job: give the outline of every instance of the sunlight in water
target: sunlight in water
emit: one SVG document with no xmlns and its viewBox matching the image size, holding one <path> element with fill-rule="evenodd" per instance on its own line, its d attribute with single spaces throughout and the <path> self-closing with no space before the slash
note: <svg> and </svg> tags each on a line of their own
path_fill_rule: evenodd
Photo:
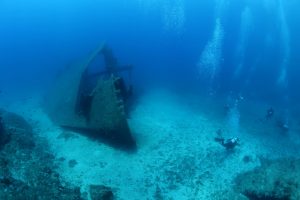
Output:
<svg viewBox="0 0 300 200">
<path fill-rule="evenodd" d="M 186 19 L 185 12 L 185 0 L 138 0 L 139 5 L 140 7 L 145 13 L 149 13 L 150 11 L 159 12 L 161 16 L 162 23 L 162 27 L 165 32 L 172 33 L 180 34 L 183 32 Z"/>
<path fill-rule="evenodd" d="M 223 14 L 226 10 L 227 6 L 228 8 L 229 1 L 227 0 L 215 0 L 215 12 L 216 18 L 221 18 Z"/>
<path fill-rule="evenodd" d="M 250 30 L 251 32 L 253 22 L 252 15 L 251 11 L 249 7 L 246 7 L 242 13 L 241 16 L 240 35 L 238 41 L 237 47 L 236 49 L 235 56 L 237 60 L 237 67 L 234 73 L 234 77 L 238 77 L 239 76 L 244 65 L 244 61 L 245 53 L 247 47 L 247 43 L 250 35 Z"/>
<path fill-rule="evenodd" d="M 222 59 L 222 49 L 224 33 L 223 28 L 220 22 L 220 19 L 217 19 L 216 22 L 215 27 L 212 38 L 207 44 L 204 49 L 200 57 L 200 59 L 197 65 L 198 66 L 198 70 L 201 78 L 205 78 L 209 80 L 209 81 L 213 81 L 219 70 L 221 61 Z"/>
<path fill-rule="evenodd" d="M 163 17 L 164 30 L 169 32 L 169 31 L 178 33 L 179 34 L 183 32 L 185 21 L 185 9 L 184 0 L 178 0 L 174 1 L 166 1 L 166 2 L 163 6 Z"/>
<path fill-rule="evenodd" d="M 280 66 L 280 72 L 278 82 L 279 85 L 283 87 L 287 87 L 288 82 L 287 77 L 288 66 L 290 61 L 290 35 L 289 30 L 286 19 L 285 14 L 282 3 L 282 1 L 279 1 L 279 8 L 278 6 L 279 17 L 281 29 L 281 37 L 282 55 L 283 53 L 282 60 Z"/>
<path fill-rule="evenodd" d="M 240 114 L 238 108 L 238 103 L 236 102 L 232 108 L 230 110 L 228 116 L 228 123 L 230 134 L 233 136 L 238 136 L 239 134 L 240 118 Z"/>
</svg>

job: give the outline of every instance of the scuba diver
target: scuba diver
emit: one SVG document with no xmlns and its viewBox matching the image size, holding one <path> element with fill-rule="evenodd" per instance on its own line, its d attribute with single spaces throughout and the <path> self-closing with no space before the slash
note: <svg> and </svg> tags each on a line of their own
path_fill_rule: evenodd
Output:
<svg viewBox="0 0 300 200">
<path fill-rule="evenodd" d="M 215 138 L 215 141 L 219 142 L 222 146 L 226 148 L 226 150 L 231 150 L 233 149 L 240 144 L 240 142 L 239 144 L 240 140 L 238 137 L 235 137 L 227 139 L 221 138 Z"/>
<path fill-rule="evenodd" d="M 267 120 L 269 120 L 273 118 L 274 114 L 274 110 L 271 106 L 267 111 L 265 118 Z"/>
<path fill-rule="evenodd" d="M 286 134 L 288 131 L 289 133 L 290 125 L 289 127 L 289 122 L 288 118 L 281 118 L 283 119 L 278 119 L 277 121 L 277 125 L 281 132 L 281 133 Z"/>
<path fill-rule="evenodd" d="M 234 137 L 226 139 L 225 138 L 221 136 L 222 132 L 223 131 L 219 129 L 217 132 L 217 136 L 218 135 L 215 139 L 215 141 L 222 145 L 227 150 L 233 150 L 236 146 L 240 145 L 240 139 L 238 137 Z"/>
</svg>

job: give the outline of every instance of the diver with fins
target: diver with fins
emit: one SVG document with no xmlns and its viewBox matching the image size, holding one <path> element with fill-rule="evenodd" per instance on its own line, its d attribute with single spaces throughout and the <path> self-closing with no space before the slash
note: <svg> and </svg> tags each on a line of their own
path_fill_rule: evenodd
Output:
<svg viewBox="0 0 300 200">
<path fill-rule="evenodd" d="M 222 130 L 219 129 L 217 132 L 218 137 L 215 137 L 215 141 L 222 145 L 226 150 L 231 150 L 235 149 L 236 146 L 240 145 L 240 139 L 237 137 L 233 137 L 226 139 L 222 136 Z"/>
<path fill-rule="evenodd" d="M 274 110 L 271 106 L 267 111 L 265 117 L 266 120 L 269 120 L 273 118 L 274 114 Z"/>
</svg>

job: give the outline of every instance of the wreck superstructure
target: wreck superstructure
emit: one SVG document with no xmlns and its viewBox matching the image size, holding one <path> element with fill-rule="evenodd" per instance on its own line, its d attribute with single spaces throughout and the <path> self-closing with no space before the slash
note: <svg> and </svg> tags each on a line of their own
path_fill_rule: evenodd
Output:
<svg viewBox="0 0 300 200">
<path fill-rule="evenodd" d="M 127 71 L 131 73 L 132 66 L 119 66 L 117 61 L 109 47 L 105 45 L 102 45 L 97 49 L 87 58 L 78 64 L 68 67 L 60 76 L 53 87 L 46 100 L 45 107 L 48 114 L 53 121 L 55 123 L 63 128 L 79 132 L 86 133 L 94 137 L 98 136 L 110 142 L 129 147 L 135 147 L 135 141 L 131 133 L 126 116 L 126 103 L 132 92 L 132 86 L 127 86 L 124 79 L 120 74 L 120 71 Z M 103 71 L 94 73 L 90 73 L 90 67 L 92 63 L 98 56 L 102 57 L 104 61 L 105 67 Z"/>
</svg>

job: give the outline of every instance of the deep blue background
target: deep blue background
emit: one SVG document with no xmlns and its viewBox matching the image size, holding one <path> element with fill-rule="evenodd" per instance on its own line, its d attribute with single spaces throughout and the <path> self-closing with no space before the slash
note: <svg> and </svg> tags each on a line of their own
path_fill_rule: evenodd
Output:
<svg viewBox="0 0 300 200">
<path fill-rule="evenodd" d="M 276 84 L 280 71 L 280 63 L 282 59 L 283 52 L 280 23 L 278 10 L 279 0 L 228 0 L 222 12 L 216 12 L 215 7 L 222 1 L 202 0 L 140 0 L 67 0 L 63 1 L 55 0 L 30 0 L 26 1 L 16 0 L 1 0 L 0 5 L 0 81 L 2 89 L 16 91 L 21 87 L 22 91 L 45 90 L 63 67 L 83 58 L 91 51 L 104 41 L 110 45 L 121 63 L 136 65 L 135 78 L 140 85 L 168 83 L 179 88 L 199 88 L 208 87 L 200 81 L 197 72 L 197 63 L 206 44 L 212 37 L 215 25 L 216 18 L 219 17 L 224 30 L 223 52 L 216 90 L 221 93 L 232 91 L 256 98 L 268 101 L 283 101 L 283 97 L 288 95 L 290 100 L 296 102 L 300 99 L 298 90 L 300 70 L 298 53 L 300 48 L 299 36 L 300 32 L 299 26 L 300 16 L 299 12 L 300 2 L 296 0 L 282 0 L 285 15 L 290 35 L 290 61 L 288 67 L 288 73 L 289 83 L 288 88 L 282 88 Z M 241 15 L 247 5 L 252 12 L 253 26 L 245 48 L 244 67 L 240 77 L 234 79 L 233 75 L 237 65 L 235 53 L 240 31 Z M 185 17 L 184 25 L 180 30 L 170 29 L 166 30 L 164 24 L 165 8 L 177 4 L 173 2 L 184 5 Z M 250 70 L 255 64 L 256 69 L 251 75 Z M 249 84 L 244 83 L 249 78 Z"/>
</svg>

